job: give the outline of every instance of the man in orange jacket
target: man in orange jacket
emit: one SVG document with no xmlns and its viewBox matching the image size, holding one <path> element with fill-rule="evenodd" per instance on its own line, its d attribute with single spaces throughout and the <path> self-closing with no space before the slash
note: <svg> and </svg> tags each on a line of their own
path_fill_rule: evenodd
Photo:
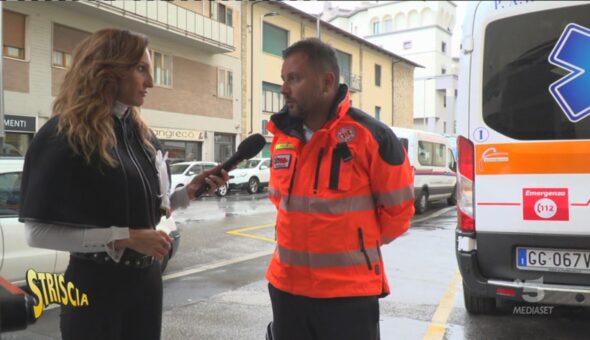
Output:
<svg viewBox="0 0 590 340">
<path fill-rule="evenodd" d="M 305 39 L 294 44 L 283 52 L 282 91 L 287 106 L 273 116 L 267 128 L 275 135 L 271 146 L 272 162 L 269 197 L 278 210 L 276 226 L 277 247 L 267 272 L 274 319 L 267 331 L 268 338 L 276 340 L 379 340 L 379 298 L 390 293 L 380 250 L 381 245 L 389 243 L 407 230 L 413 213 L 413 175 L 405 150 L 390 128 L 372 117 L 350 106 L 350 96 L 347 86 L 339 83 L 339 69 L 333 48 L 317 39 Z"/>
</svg>

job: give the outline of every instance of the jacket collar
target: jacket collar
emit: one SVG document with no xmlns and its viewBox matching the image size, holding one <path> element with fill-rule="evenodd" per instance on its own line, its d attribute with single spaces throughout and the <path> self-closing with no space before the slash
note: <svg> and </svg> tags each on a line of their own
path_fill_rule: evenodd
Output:
<svg viewBox="0 0 590 340">
<path fill-rule="evenodd" d="M 281 110 L 281 111 L 271 116 L 271 121 L 266 128 L 275 135 L 278 130 L 284 133 L 298 138 L 304 141 L 303 123 L 300 118 L 291 117 L 288 113 L 288 108 L 286 104 Z M 327 121 L 322 128 L 329 129 L 348 112 L 350 105 L 350 96 L 347 85 L 343 84 L 340 84 L 334 101 L 331 106 Z"/>
</svg>

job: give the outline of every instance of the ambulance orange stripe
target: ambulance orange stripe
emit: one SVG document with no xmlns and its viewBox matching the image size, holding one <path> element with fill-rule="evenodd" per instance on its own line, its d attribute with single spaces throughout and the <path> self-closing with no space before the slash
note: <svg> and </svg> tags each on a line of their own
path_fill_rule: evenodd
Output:
<svg viewBox="0 0 590 340">
<path fill-rule="evenodd" d="M 590 141 L 560 141 L 558 142 L 534 142 L 503 144 L 486 144 L 476 145 L 475 171 L 477 175 L 524 174 L 590 174 Z"/>
</svg>

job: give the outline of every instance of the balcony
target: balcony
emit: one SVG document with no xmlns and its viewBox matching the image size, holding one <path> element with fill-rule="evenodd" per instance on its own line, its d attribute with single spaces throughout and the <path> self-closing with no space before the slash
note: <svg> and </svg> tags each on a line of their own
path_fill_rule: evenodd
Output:
<svg viewBox="0 0 590 340">
<path fill-rule="evenodd" d="M 232 27 L 194 12 L 164 1 L 158 0 L 154 1 L 91 1 L 57 2 L 57 4 L 79 11 L 85 12 L 91 15 L 136 31 L 169 39 L 177 40 L 181 43 L 192 45 L 213 53 L 225 53 L 234 51 L 233 42 L 234 32 Z"/>
<path fill-rule="evenodd" d="M 340 72 L 340 83 L 342 83 L 346 84 L 351 92 L 358 92 L 362 91 L 362 78 L 360 75 L 352 74 L 344 72 Z"/>
</svg>

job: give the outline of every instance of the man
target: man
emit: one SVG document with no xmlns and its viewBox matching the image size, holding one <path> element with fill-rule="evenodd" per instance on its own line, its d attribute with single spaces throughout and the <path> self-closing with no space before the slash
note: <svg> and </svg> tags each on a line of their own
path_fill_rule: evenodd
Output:
<svg viewBox="0 0 590 340">
<path fill-rule="evenodd" d="M 413 174 L 403 147 L 390 128 L 364 113 L 350 106 L 350 95 L 346 86 L 338 83 L 339 71 L 334 49 L 317 39 L 306 39 L 296 43 L 283 51 L 282 90 L 287 106 L 272 117 L 267 129 L 275 135 L 271 146 L 272 162 L 269 196 L 278 211 L 276 226 L 277 249 L 273 255 L 267 274 L 274 318 L 267 331 L 267 338 L 277 340 L 379 340 L 379 311 L 378 298 L 388 295 L 389 289 L 379 246 L 389 243 L 407 230 L 413 213 Z"/>
</svg>

